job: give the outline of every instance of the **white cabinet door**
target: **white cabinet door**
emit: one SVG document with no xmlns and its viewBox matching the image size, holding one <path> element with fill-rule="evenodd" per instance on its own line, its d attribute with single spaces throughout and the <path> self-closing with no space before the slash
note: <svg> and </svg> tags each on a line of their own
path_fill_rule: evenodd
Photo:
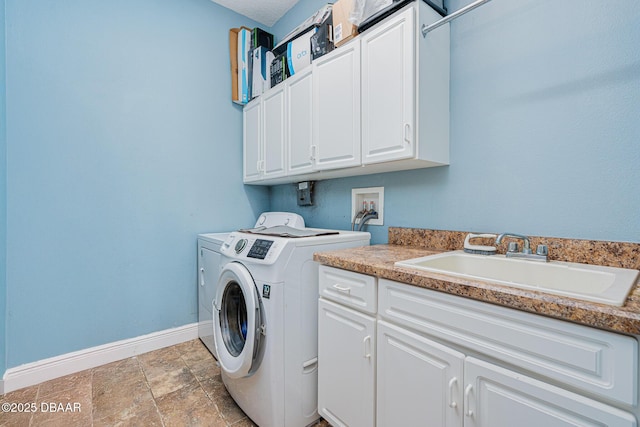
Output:
<svg viewBox="0 0 640 427">
<path fill-rule="evenodd" d="M 464 401 L 465 427 L 574 427 L 578 426 L 589 427 L 601 426 L 620 427 L 636 427 L 635 416 L 621 410 L 517 373 L 468 356 L 465 362 L 465 380 Z"/>
<path fill-rule="evenodd" d="M 375 426 L 375 318 L 324 300 L 319 299 L 318 347 L 318 411 L 333 427 L 370 427 Z"/>
<path fill-rule="evenodd" d="M 368 164 L 415 157 L 415 105 L 416 101 L 415 66 L 415 8 L 410 8 L 401 14 L 391 19 L 383 25 L 364 34 L 361 39 L 362 51 L 362 164 Z"/>
<path fill-rule="evenodd" d="M 312 97 L 313 89 L 312 84 L 313 80 L 312 67 L 308 67 L 286 81 L 288 87 L 287 92 L 287 109 L 288 115 L 286 120 L 288 133 L 287 138 L 288 175 L 306 173 L 313 171 L 312 142 L 312 123 L 313 119 L 312 112 Z"/>
<path fill-rule="evenodd" d="M 262 139 L 262 120 L 261 113 L 262 107 L 260 99 L 256 99 L 245 106 L 243 110 L 243 182 L 249 182 L 261 179 Z"/>
<path fill-rule="evenodd" d="M 361 157 L 360 136 L 360 42 L 356 40 L 341 47 L 313 62 L 313 118 L 313 137 L 315 148 L 316 166 L 317 170 L 328 169 L 333 169 L 359 165 Z"/>
<path fill-rule="evenodd" d="M 460 427 L 464 424 L 462 411 L 464 354 L 379 319 L 377 326 L 377 427 L 417 426 Z"/>
<path fill-rule="evenodd" d="M 274 178 L 286 175 L 285 162 L 285 85 L 281 85 L 276 89 L 267 92 L 261 96 L 263 104 L 263 130 L 264 136 L 262 178 Z"/>
</svg>

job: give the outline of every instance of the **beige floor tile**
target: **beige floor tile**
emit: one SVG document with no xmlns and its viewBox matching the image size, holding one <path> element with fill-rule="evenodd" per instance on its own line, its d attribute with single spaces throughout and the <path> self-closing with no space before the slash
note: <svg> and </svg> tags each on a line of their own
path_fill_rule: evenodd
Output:
<svg viewBox="0 0 640 427">
<path fill-rule="evenodd" d="M 0 402 L 3 403 L 7 402 L 11 403 L 16 402 L 20 402 L 24 403 L 29 402 L 35 402 L 37 395 L 39 385 L 24 388 L 10 392 L 0 396 Z"/>
<path fill-rule="evenodd" d="M 71 388 L 66 390 L 56 391 L 50 390 L 50 393 L 43 396 L 39 395 L 37 401 L 38 411 L 33 414 L 31 425 L 38 426 L 83 426 L 90 425 L 92 421 L 92 399 L 91 386 L 83 384 L 80 388 L 76 389 Z"/>
<path fill-rule="evenodd" d="M 226 426 L 226 422 L 220 414 L 215 406 L 200 387 L 196 384 L 191 386 L 185 387 L 163 396 L 156 400 L 158 408 L 166 427 L 177 426 Z"/>
<path fill-rule="evenodd" d="M 176 346 L 186 364 L 191 367 L 195 364 L 200 363 L 204 361 L 209 361 L 215 363 L 213 356 L 209 351 L 199 339 L 196 339 Z"/>
<path fill-rule="evenodd" d="M 228 424 L 232 424 L 237 422 L 247 416 L 236 403 L 226 390 L 225 387 L 211 397 L 213 401 L 225 420 Z"/>
<path fill-rule="evenodd" d="M 246 417 L 242 419 L 241 419 L 236 422 L 232 424 L 229 425 L 232 427 L 257 427 L 257 426 L 250 418 Z"/>
<path fill-rule="evenodd" d="M 119 414 L 115 414 L 99 419 L 94 419 L 93 423 L 93 427 L 132 427 L 136 426 L 145 427 L 162 427 L 163 425 L 160 415 L 155 405 L 143 405 L 144 409 L 129 413 L 120 417 Z"/>
<path fill-rule="evenodd" d="M 214 358 L 203 360 L 196 362 L 189 366 L 191 370 L 198 380 L 201 381 L 220 377 L 221 372 L 220 368 Z"/>
<path fill-rule="evenodd" d="M 145 380 L 139 380 L 136 382 L 123 383 L 121 386 L 110 384 L 93 385 L 93 419 L 99 419 L 109 417 L 113 419 L 128 419 L 139 413 L 149 411 L 154 406 L 153 397 Z"/>
<path fill-rule="evenodd" d="M 78 390 L 91 389 L 92 377 L 92 370 L 86 370 L 52 380 L 41 383 L 39 387 L 39 397 L 41 397 L 67 390 L 73 389 Z"/>
<path fill-rule="evenodd" d="M 17 412 L 13 413 L 9 412 L 10 413 L 0 412 L 0 426 L 5 427 L 22 427 L 29 426 L 32 415 L 31 413 Z"/>
<path fill-rule="evenodd" d="M 92 382 L 94 386 L 122 386 L 129 383 L 135 383 L 141 380 L 144 380 L 144 375 L 136 357 L 130 358 L 104 365 L 93 369 L 93 374 Z"/>
<path fill-rule="evenodd" d="M 140 363 L 153 395 L 156 399 L 166 394 L 171 393 L 181 388 L 197 383 L 196 379 L 178 352 L 174 350 L 173 352 L 163 351 L 159 351 L 158 354 L 148 353 L 140 357 Z"/>
<path fill-rule="evenodd" d="M 200 427 L 254 427 L 255 425 L 234 402 L 224 386 L 216 361 L 199 340 L 193 340 L 181 344 L 123 360 L 12 392 L 0 397 L 0 402 L 34 403 L 37 409 L 36 413 L 0 413 L 0 426 L 23 427 L 33 426 L 96 427 L 130 426 L 153 427 Z M 62 412 L 59 408 L 67 409 L 67 404 L 80 403 L 80 411 Z M 312 427 L 330 427 L 326 421 L 321 420 Z M 41 411 L 43 403 L 47 406 Z"/>
<path fill-rule="evenodd" d="M 209 398 L 215 403 L 216 397 L 221 394 L 228 394 L 228 393 L 224 385 L 220 376 L 216 378 L 207 379 L 200 381 L 200 385 Z"/>
<path fill-rule="evenodd" d="M 29 405 L 29 411 L 32 410 L 31 404 L 35 404 L 35 410 L 37 410 L 37 401 L 38 385 L 30 387 L 24 388 L 0 396 L 0 404 L 8 403 L 11 404 L 15 404 L 14 406 L 9 408 L 9 412 L 0 411 L 0 426 L 4 427 L 7 426 L 16 427 L 29 426 L 30 421 L 32 416 L 32 412 L 25 412 L 25 404 Z"/>
</svg>

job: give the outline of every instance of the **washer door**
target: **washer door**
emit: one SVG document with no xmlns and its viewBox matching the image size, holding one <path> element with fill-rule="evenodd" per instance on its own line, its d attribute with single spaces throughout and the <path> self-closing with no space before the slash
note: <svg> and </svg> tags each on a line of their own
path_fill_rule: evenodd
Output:
<svg viewBox="0 0 640 427">
<path fill-rule="evenodd" d="M 246 267 L 236 262 L 232 262 L 225 265 L 218 282 L 216 297 L 217 308 L 214 304 L 214 342 L 221 367 L 230 378 L 240 378 L 253 374 L 260 364 L 264 350 L 264 335 L 265 329 L 264 312 L 258 292 L 252 277 Z"/>
</svg>

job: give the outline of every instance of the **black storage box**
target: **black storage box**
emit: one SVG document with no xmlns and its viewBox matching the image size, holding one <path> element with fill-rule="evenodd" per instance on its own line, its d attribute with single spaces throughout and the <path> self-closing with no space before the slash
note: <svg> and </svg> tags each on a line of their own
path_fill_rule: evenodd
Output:
<svg viewBox="0 0 640 427">
<path fill-rule="evenodd" d="M 278 84 L 290 77 L 290 73 L 287 62 L 287 57 L 286 52 L 275 57 L 271 64 L 270 68 L 271 88 Z"/>
</svg>

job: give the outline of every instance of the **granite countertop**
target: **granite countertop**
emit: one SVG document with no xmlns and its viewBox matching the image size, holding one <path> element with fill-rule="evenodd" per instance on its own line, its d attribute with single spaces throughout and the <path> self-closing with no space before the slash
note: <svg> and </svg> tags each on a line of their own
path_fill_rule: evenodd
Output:
<svg viewBox="0 0 640 427">
<path fill-rule="evenodd" d="M 640 335 L 640 283 L 637 283 L 630 293 L 623 307 L 618 307 L 558 296 L 546 293 L 515 288 L 478 280 L 457 278 L 449 275 L 396 267 L 395 262 L 444 252 L 453 248 L 431 247 L 388 244 L 315 253 L 314 259 L 322 264 L 404 283 L 525 311 L 625 334 Z"/>
</svg>

